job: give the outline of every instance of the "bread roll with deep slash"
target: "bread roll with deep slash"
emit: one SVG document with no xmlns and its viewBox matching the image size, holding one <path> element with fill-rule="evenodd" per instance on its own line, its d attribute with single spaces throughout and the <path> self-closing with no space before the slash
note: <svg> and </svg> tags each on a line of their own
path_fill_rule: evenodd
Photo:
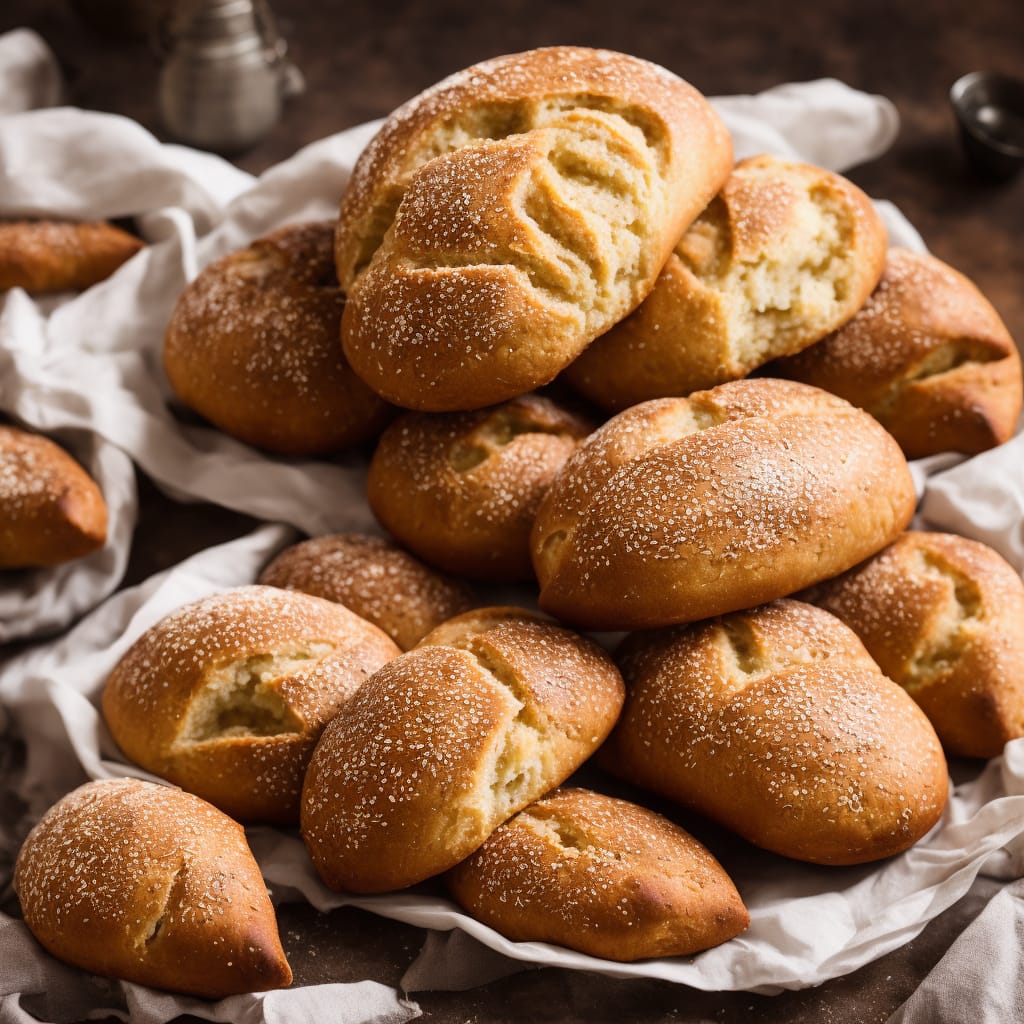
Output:
<svg viewBox="0 0 1024 1024">
<path fill-rule="evenodd" d="M 107 681 L 102 700 L 103 713 L 111 733 L 125 754 L 138 765 L 200 796 L 244 822 L 296 823 L 305 766 L 325 725 L 371 674 L 400 652 L 387 634 L 341 605 L 312 596 L 265 586 L 250 586 L 216 594 L 180 608 L 144 633 L 119 661 Z"/>
<path fill-rule="evenodd" d="M 627 314 L 646 296 L 679 236 L 722 185 L 732 165 L 731 140 L 718 117 L 697 90 L 661 67 L 612 51 L 559 46 L 496 58 L 451 76 L 395 111 L 358 161 L 342 198 L 336 255 L 339 278 L 349 297 L 341 329 L 345 352 L 354 369 L 374 390 L 395 404 L 426 411 L 464 410 L 490 405 L 527 392 L 553 379 L 590 341 Z"/>
<path fill-rule="evenodd" d="M 468 612 L 438 627 L 415 648 L 380 669 L 327 726 L 310 763 L 303 790 L 301 830 L 314 865 L 327 886 L 343 891 L 376 892 L 400 889 L 447 870 L 470 854 L 506 819 L 565 780 L 604 740 L 618 716 L 623 698 L 622 679 L 608 655 L 589 640 L 519 609 L 491 608 Z"/>
<path fill-rule="evenodd" d="M 801 602 L 784 600 L 749 611 L 627 638 L 619 657 L 629 696 L 619 725 L 602 752 L 602 763 L 618 775 L 664 795 L 723 824 L 751 842 L 779 854 L 814 863 L 842 865 L 873 861 L 904 851 L 925 835 L 940 818 L 948 796 L 948 772 L 939 741 L 926 717 L 905 692 L 882 674 L 854 633 L 833 615 Z"/>
<path fill-rule="evenodd" d="M 582 789 L 564 789 L 542 798 L 499 827 L 480 848 L 446 877 L 454 897 L 470 914 L 514 941 L 549 941 L 609 960 L 630 961 L 651 957 L 684 956 L 718 945 L 745 930 L 750 918 L 732 881 L 703 844 L 666 818 L 636 804 Z"/>
<path fill-rule="evenodd" d="M 532 533 L 533 562 L 541 586 L 540 605 L 546 611 L 582 627 L 602 629 L 646 628 L 698 620 L 775 599 L 845 570 L 886 545 L 904 529 L 914 512 L 915 494 L 907 463 L 893 439 L 866 413 L 819 389 L 768 378 L 731 382 L 686 398 L 655 399 L 620 413 L 595 432 L 566 463 L 542 502 Z"/>
<path fill-rule="evenodd" d="M 241 826 L 205 801 L 181 791 L 129 778 L 88 783 L 67 795 L 44 816 L 26 840 L 16 861 L 14 882 L 27 926 L 52 955 L 87 971 L 140 984 L 215 999 L 290 985 L 292 976 L 280 942 L 273 907 Z"/>
</svg>

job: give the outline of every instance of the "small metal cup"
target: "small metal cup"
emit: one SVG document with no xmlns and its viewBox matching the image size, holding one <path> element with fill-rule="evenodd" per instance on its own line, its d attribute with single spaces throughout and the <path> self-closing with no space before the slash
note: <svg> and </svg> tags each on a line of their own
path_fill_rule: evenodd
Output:
<svg viewBox="0 0 1024 1024">
<path fill-rule="evenodd" d="M 1017 173 L 1024 164 L 1024 80 L 992 72 L 973 72 L 958 79 L 950 89 L 950 99 L 960 127 L 963 147 L 970 166 L 985 176 L 996 179 L 1006 179 Z"/>
</svg>

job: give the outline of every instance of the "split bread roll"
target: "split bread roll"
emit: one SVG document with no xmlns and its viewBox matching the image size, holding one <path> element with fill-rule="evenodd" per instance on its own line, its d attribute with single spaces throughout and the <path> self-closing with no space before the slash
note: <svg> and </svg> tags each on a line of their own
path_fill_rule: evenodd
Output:
<svg viewBox="0 0 1024 1024">
<path fill-rule="evenodd" d="M 107 681 L 101 704 L 110 731 L 123 752 L 138 765 L 200 796 L 240 820 L 289 824 L 298 821 L 299 797 L 306 765 L 324 726 L 372 673 L 401 652 L 385 633 L 341 605 L 305 594 L 252 585 L 216 594 L 180 608 L 144 633 L 119 661 Z"/>
<path fill-rule="evenodd" d="M 516 608 L 487 608 L 460 615 L 428 635 L 418 647 L 384 666 L 360 689 L 325 730 L 310 763 L 303 791 L 301 830 L 314 865 L 327 886 L 341 891 L 378 892 L 400 889 L 447 870 L 473 852 L 502 822 L 565 780 L 604 740 L 622 708 L 622 679 L 608 655 L 591 641 Z"/>
<path fill-rule="evenodd" d="M 447 878 L 453 897 L 473 916 L 513 941 L 547 941 L 621 963 L 651 957 L 683 956 L 716 946 L 749 927 L 749 915 L 730 877 L 701 843 L 663 816 L 635 804 L 582 789 L 564 789 L 535 802 L 498 828 L 476 852 L 450 872 Z"/>
<path fill-rule="evenodd" d="M 629 694 L 621 722 L 600 755 L 603 764 L 621 777 L 664 795 L 728 827 L 756 845 L 780 854 L 813 863 L 843 865 L 874 861 L 907 850 L 933 827 L 943 812 L 948 794 L 948 772 L 939 741 L 924 714 L 902 689 L 883 675 L 852 631 L 830 613 L 800 602 L 786 600 L 702 623 L 627 637 L 619 659 Z"/>
<path fill-rule="evenodd" d="M 358 160 L 342 199 L 336 253 L 339 278 L 349 296 L 342 327 L 344 349 L 355 371 L 388 401 L 419 410 L 448 411 L 483 407 L 529 391 L 551 380 L 594 339 L 636 307 L 649 291 L 680 235 L 720 188 L 732 165 L 731 140 L 717 115 L 697 90 L 661 67 L 615 52 L 560 46 L 495 58 L 452 76 L 395 110 Z"/>
<path fill-rule="evenodd" d="M 82 290 L 105 279 L 144 246 L 140 239 L 104 221 L 77 222 L 46 220 L 0 222 L 0 289 L 19 287 L 32 294 L 71 290 Z"/>
<path fill-rule="evenodd" d="M 54 956 L 84 970 L 141 984 L 213 999 L 290 985 L 292 976 L 280 942 L 273 907 L 241 826 L 207 803 L 184 792 L 131 778 L 89 783 L 68 794 L 47 813 L 28 836 L 17 859 L 14 881 L 26 923 L 39 942 Z"/>
<path fill-rule="evenodd" d="M 86 556 L 103 547 L 106 541 L 108 516 L 107 507 L 98 486 L 79 464 L 59 446 L 47 438 L 0 423 L 0 569 L 52 566 Z"/>
<path fill-rule="evenodd" d="M 884 673 L 902 686 L 924 710 L 949 754 L 985 758 L 999 755 L 1007 741 L 1024 736 L 1024 581 L 998 553 L 986 545 L 951 534 L 910 531 L 867 562 L 809 592 L 807 598 L 841 618 L 853 629 Z"/>
<path fill-rule="evenodd" d="M 371 535 L 337 534 L 311 539 L 285 549 L 265 568 L 258 580 L 260 584 L 299 591 L 340 603 L 387 633 L 403 651 L 410 649 L 435 627 L 479 603 L 468 586 L 433 570 L 392 542 Z"/>
<path fill-rule="evenodd" d="M 390 417 L 390 408 L 355 375 L 341 352 L 338 336 L 345 297 L 338 285 L 333 260 L 334 221 L 288 225 L 207 266 L 180 296 L 170 319 L 164 340 L 163 361 L 168 381 L 179 399 L 225 433 L 253 446 L 285 455 L 323 455 L 359 444 L 377 435 Z"/>
<path fill-rule="evenodd" d="M 545 398 L 529 394 L 484 410 L 439 414 L 405 413 L 384 432 L 371 460 L 367 484 L 368 503 L 382 527 L 426 561 L 449 572 L 490 581 L 533 580 L 529 539 L 536 513 L 555 475 L 591 430 L 590 423 Z"/>
<path fill-rule="evenodd" d="M 609 630 L 653 627 L 702 619 L 781 597 L 843 571 L 884 547 L 904 529 L 914 512 L 915 494 L 907 463 L 893 439 L 868 414 L 821 390 L 780 380 L 755 379 L 728 383 L 684 398 L 655 399 L 622 412 L 590 436 L 559 472 L 539 510 L 531 539 L 542 609 L 578 626 Z"/>
<path fill-rule="evenodd" d="M 1011 336 L 993 307 L 967 278 L 930 255 L 893 248 L 879 286 L 858 314 L 836 333 L 797 356 L 772 365 L 773 372 L 826 389 L 869 411 L 892 433 L 910 459 L 946 451 L 976 454 L 1009 440 L 1020 415 L 1024 390 L 1020 357 Z"/>
<path fill-rule="evenodd" d="M 616 410 L 656 397 L 684 395 L 744 376 L 773 358 L 799 352 L 841 326 L 860 308 L 878 282 L 886 258 L 886 230 L 868 197 L 847 179 L 815 166 L 764 155 L 740 161 L 721 191 L 678 242 L 647 299 L 634 313 L 596 340 L 566 371 L 568 382 L 605 409 Z"/>
</svg>

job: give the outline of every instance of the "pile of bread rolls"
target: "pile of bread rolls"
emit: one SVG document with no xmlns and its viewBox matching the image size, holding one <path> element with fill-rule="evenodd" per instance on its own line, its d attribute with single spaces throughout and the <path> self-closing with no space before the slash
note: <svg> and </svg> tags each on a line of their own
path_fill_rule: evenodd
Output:
<svg viewBox="0 0 1024 1024">
<path fill-rule="evenodd" d="M 320 878 L 342 892 L 387 892 L 443 875 L 459 905 L 512 939 L 553 941 L 614 961 L 690 954 L 736 937 L 750 922 L 740 894 L 712 853 L 681 827 L 696 812 L 760 847 L 812 864 L 859 864 L 902 853 L 937 824 L 948 797 L 947 752 L 988 758 L 1024 728 L 1024 583 L 995 552 L 957 536 L 907 533 L 916 498 L 905 455 L 988 448 L 1010 438 L 1021 408 L 1021 360 L 998 316 L 967 280 L 931 258 L 887 249 L 884 230 L 867 198 L 850 182 L 819 168 L 765 156 L 733 164 L 730 137 L 707 101 L 671 72 L 623 54 L 559 46 L 491 60 L 448 78 L 394 112 L 364 152 L 344 190 L 337 222 L 288 226 L 207 267 L 181 296 L 167 329 L 164 366 L 178 398 L 225 432 L 278 454 L 318 454 L 372 442 L 367 500 L 391 540 L 357 536 L 316 537 L 282 553 L 251 586 L 213 596 L 175 612 L 140 637 L 108 678 L 101 702 L 106 723 L 125 756 L 188 793 L 123 781 L 94 783 L 64 798 L 28 837 L 15 879 L 28 924 L 52 953 L 90 970 L 211 997 L 289 983 L 270 907 L 236 821 L 298 826 Z M 677 807 L 672 821 L 638 804 L 561 783 L 588 760 Z M 487 602 L 488 584 L 534 581 L 544 613 Z M 632 631 L 613 654 L 576 630 Z"/>
</svg>

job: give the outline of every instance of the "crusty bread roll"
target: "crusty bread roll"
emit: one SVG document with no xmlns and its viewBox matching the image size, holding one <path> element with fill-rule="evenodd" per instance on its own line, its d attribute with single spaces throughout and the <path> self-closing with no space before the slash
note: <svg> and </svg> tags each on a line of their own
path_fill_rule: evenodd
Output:
<svg viewBox="0 0 1024 1024">
<path fill-rule="evenodd" d="M 386 632 L 402 650 L 410 649 L 435 627 L 479 603 L 470 588 L 464 583 L 434 571 L 394 543 L 374 536 L 355 534 L 337 534 L 310 539 L 285 549 L 265 569 L 257 581 L 261 584 L 300 591 L 340 603 Z"/>
<path fill-rule="evenodd" d="M 811 165 L 764 155 L 740 161 L 721 191 L 678 242 L 648 298 L 631 315 L 599 338 L 565 371 L 570 384 L 603 407 L 614 411 L 652 398 L 685 394 L 743 377 L 773 358 L 801 351 L 842 325 L 859 309 L 879 280 L 885 260 L 887 232 L 866 194 L 843 177 Z"/>
<path fill-rule="evenodd" d="M 0 289 L 19 287 L 32 294 L 68 290 L 82 290 L 107 278 L 144 245 L 140 239 L 104 221 L 82 222 L 37 220 L 0 222 Z"/>
<path fill-rule="evenodd" d="M 879 286 L 858 314 L 837 332 L 799 355 L 772 365 L 772 372 L 822 387 L 869 411 L 894 435 L 909 459 L 950 450 L 973 454 L 1003 443 L 1012 436 L 1022 406 L 1022 370 L 1018 350 L 997 312 L 968 279 L 931 255 L 893 248 Z"/>
<path fill-rule="evenodd" d="M 74 459 L 50 439 L 0 423 L 0 569 L 51 566 L 83 557 L 104 546 L 107 532 L 107 507 L 98 486 Z"/>
<path fill-rule="evenodd" d="M 621 721 L 602 753 L 603 765 L 626 779 L 660 793 L 723 824 L 759 846 L 790 857 L 821 864 L 855 864 L 887 857 L 909 848 L 938 821 L 948 797 L 948 774 L 940 743 L 926 717 L 902 689 L 882 674 L 853 632 L 834 616 L 804 602 L 784 600 L 746 612 L 628 638 L 618 659 L 627 683 L 628 697 Z"/>
<path fill-rule="evenodd" d="M 144 633 L 122 657 L 107 680 L 102 700 L 103 713 L 112 735 L 126 755 L 141 766 L 198 795 L 240 820 L 296 823 L 305 767 L 324 726 L 370 675 L 400 651 L 384 633 L 343 606 L 305 594 L 254 585 L 216 594 L 180 608 Z"/>
<path fill-rule="evenodd" d="M 167 327 L 163 352 L 165 372 L 177 398 L 223 431 L 258 448 L 289 455 L 321 455 L 353 446 L 375 437 L 390 416 L 390 408 L 355 375 L 341 352 L 338 336 L 345 297 L 337 282 L 333 262 L 333 221 L 288 225 L 207 266 L 180 296 Z"/>
<path fill-rule="evenodd" d="M 685 398 L 652 400 L 620 413 L 595 432 L 566 463 L 540 506 L 532 536 L 534 564 L 541 585 L 540 606 L 557 617 L 584 627 L 604 629 L 646 628 L 701 619 L 780 597 L 851 567 L 895 538 L 912 517 L 916 498 L 907 464 L 894 440 L 868 415 L 826 392 L 776 379 L 735 381 Z"/>
<path fill-rule="evenodd" d="M 560 46 L 495 58 L 448 78 L 395 111 L 359 159 L 342 199 L 336 255 L 339 277 L 350 298 L 341 327 L 345 351 L 355 371 L 386 399 L 417 410 L 444 411 L 478 408 L 524 393 L 552 379 L 595 337 L 630 312 L 647 294 L 681 233 L 721 187 L 732 165 L 731 141 L 722 123 L 698 91 L 663 68 L 617 52 Z"/>
<path fill-rule="evenodd" d="M 88 971 L 149 986 L 215 999 L 290 985 L 292 976 L 280 942 L 273 907 L 241 826 L 208 803 L 181 791 L 129 778 L 88 783 L 54 805 L 28 836 L 17 859 L 14 882 L 26 923 L 39 942 L 55 957 Z"/>
<path fill-rule="evenodd" d="M 950 754 L 985 758 L 998 755 L 1007 741 L 1024 736 L 1024 585 L 1019 574 L 989 546 L 951 534 L 910 531 L 871 559 L 838 578 L 818 585 L 806 597 L 843 619 L 854 630 L 884 673 L 905 688 L 923 709 Z"/>
<path fill-rule="evenodd" d="M 514 941 L 549 941 L 609 960 L 632 961 L 644 958 L 689 955 L 724 942 L 749 927 L 749 915 L 731 879 L 703 844 L 666 818 L 630 802 L 582 789 L 562 789 L 532 804 L 497 829 L 478 850 L 446 876 L 454 897 L 470 914 Z"/>
<path fill-rule="evenodd" d="M 343 891 L 376 892 L 400 889 L 449 869 L 476 849 L 500 823 L 566 779 L 604 740 L 618 716 L 623 700 L 622 679 L 608 655 L 592 642 L 519 609 L 491 608 L 468 612 L 439 627 L 413 649 L 381 668 L 327 726 L 310 762 L 303 790 L 301 829 L 313 862 L 327 886 Z"/>
<path fill-rule="evenodd" d="M 591 430 L 591 424 L 545 398 L 529 394 L 484 410 L 444 414 L 405 413 L 384 432 L 371 460 L 366 490 L 371 509 L 383 527 L 427 562 L 454 573 L 475 578 L 506 581 L 532 579 L 530 532 L 539 506 L 557 472 Z"/>
</svg>

